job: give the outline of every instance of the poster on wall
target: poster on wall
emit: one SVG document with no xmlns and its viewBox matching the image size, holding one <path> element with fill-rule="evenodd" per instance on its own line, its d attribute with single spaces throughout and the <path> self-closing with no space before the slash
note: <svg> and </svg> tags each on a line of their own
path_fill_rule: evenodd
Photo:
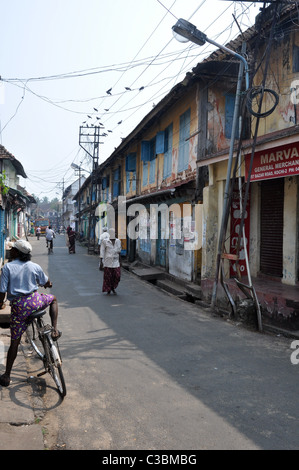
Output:
<svg viewBox="0 0 299 470">
<path fill-rule="evenodd" d="M 255 152 L 253 159 L 253 163 L 250 180 L 255 181 L 297 175 L 299 174 L 299 145 L 298 141 L 293 143 L 261 151 Z M 251 154 L 247 154 L 245 157 L 245 175 L 247 181 L 249 173 Z"/>
<path fill-rule="evenodd" d="M 242 214 L 240 208 L 240 197 L 238 185 L 237 181 L 233 191 L 233 195 L 231 209 L 231 223 L 230 254 L 236 254 L 236 249 L 239 235 L 241 218 Z M 245 238 L 246 244 L 247 252 L 249 255 L 249 246 L 250 224 L 250 195 L 249 193 L 244 221 Z M 247 276 L 247 271 L 245 257 L 245 250 L 243 237 L 242 236 L 239 257 L 239 269 L 242 276 Z M 231 261 L 230 266 L 230 276 L 234 278 L 237 274 L 236 265 L 236 261 Z M 242 198 L 244 199 L 244 192 L 243 190 Z M 244 182 L 244 178 L 241 179 L 243 184 Z M 242 186 L 244 189 L 244 184 Z"/>
</svg>

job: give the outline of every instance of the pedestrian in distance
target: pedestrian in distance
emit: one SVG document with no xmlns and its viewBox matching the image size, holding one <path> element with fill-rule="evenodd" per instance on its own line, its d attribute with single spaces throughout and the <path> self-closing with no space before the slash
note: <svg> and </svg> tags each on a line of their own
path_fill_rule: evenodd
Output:
<svg viewBox="0 0 299 470">
<path fill-rule="evenodd" d="M 42 294 L 38 293 L 38 287 L 51 288 L 52 284 L 48 277 L 39 265 L 31 261 L 31 257 L 32 247 L 30 243 L 24 240 L 19 240 L 11 244 L 9 263 L 3 265 L 0 282 L 0 309 L 4 307 L 5 295 L 10 302 L 11 309 L 10 324 L 11 340 L 7 355 L 6 369 L 4 374 L 0 378 L 0 385 L 7 387 L 10 383 L 10 377 L 12 368 L 17 355 L 19 345 L 23 334 L 27 328 L 27 321 L 31 314 L 44 309 L 50 305 L 49 312 L 53 329 L 52 336 L 54 340 L 58 339 L 61 335 L 57 328 L 58 314 L 58 305 L 56 297 L 51 294 Z"/>
<path fill-rule="evenodd" d="M 109 238 L 109 234 L 108 229 L 107 227 L 103 227 L 103 231 L 99 238 L 98 243 L 99 247 L 101 245 L 102 241 L 103 240 L 107 238 Z"/>
<path fill-rule="evenodd" d="M 109 238 L 103 239 L 101 244 L 100 251 L 100 269 L 104 271 L 103 276 L 103 281 L 102 292 L 107 292 L 108 296 L 112 291 L 115 295 L 117 293 L 115 291 L 120 281 L 121 273 L 121 260 L 120 256 L 121 252 L 121 243 L 119 239 L 115 237 L 115 230 L 111 228 L 108 232 Z"/>
<path fill-rule="evenodd" d="M 39 226 L 38 228 L 37 226 L 36 231 L 37 240 L 39 240 L 41 232 L 41 228 Z"/>
<path fill-rule="evenodd" d="M 71 227 L 68 232 L 68 237 L 69 243 L 68 248 L 69 246 L 69 253 L 71 254 L 75 254 L 75 247 L 76 233 Z"/>
<path fill-rule="evenodd" d="M 100 251 L 100 247 L 103 240 L 109 238 L 108 228 L 107 227 L 103 227 L 103 230 L 98 240 L 98 247 Z M 99 268 L 101 271 L 101 259 L 100 257 Z"/>
</svg>

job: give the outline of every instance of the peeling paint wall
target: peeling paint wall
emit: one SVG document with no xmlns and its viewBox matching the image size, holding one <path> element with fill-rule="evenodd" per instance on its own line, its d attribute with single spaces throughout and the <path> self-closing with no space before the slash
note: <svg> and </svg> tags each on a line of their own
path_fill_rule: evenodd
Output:
<svg viewBox="0 0 299 470">
<path fill-rule="evenodd" d="M 215 85 L 208 93 L 208 146 L 211 150 L 211 155 L 222 150 L 227 150 L 226 158 L 215 158 L 215 163 L 209 164 L 209 186 L 204 189 L 203 243 L 202 260 L 202 283 L 205 287 L 204 294 L 207 301 L 211 295 L 212 287 L 215 274 L 215 265 L 223 203 L 223 190 L 226 178 L 229 142 L 225 137 L 225 89 L 218 89 Z M 292 32 L 275 35 L 271 52 L 269 68 L 266 83 L 266 88 L 270 89 L 279 95 L 279 102 L 273 113 L 260 120 L 259 131 L 259 138 L 272 133 L 293 128 L 295 124 L 299 125 L 299 36 L 298 29 L 293 28 Z M 281 282 L 294 287 L 299 280 L 299 174 L 291 177 L 284 177 L 283 240 L 283 269 Z M 250 193 L 250 235 L 249 244 L 250 248 L 249 257 L 251 275 L 256 278 L 260 273 L 261 221 L 261 182 L 252 182 Z M 261 85 L 263 78 L 264 64 L 263 60 L 266 44 L 260 46 L 257 64 L 262 64 L 254 79 L 254 85 Z M 286 145 L 288 137 L 286 133 L 280 140 L 270 140 L 262 145 L 262 149 L 273 148 L 280 145 Z M 273 95 L 266 93 L 263 103 L 262 112 L 269 110 L 274 104 Z M 294 313 L 294 308 L 290 309 L 283 305 L 279 310 L 283 315 L 291 317 Z M 292 102 L 292 87 L 297 86 L 296 96 L 298 104 Z M 275 306 L 268 301 L 267 311 L 275 311 Z M 298 140 L 298 133 L 290 137 L 291 142 Z M 252 131 L 257 119 L 252 116 Z M 244 177 L 244 164 L 240 174 Z M 220 297 L 226 299 L 225 293 L 221 293 Z M 225 234 L 229 237 L 229 231 Z"/>
<path fill-rule="evenodd" d="M 186 96 L 169 109 L 165 113 L 155 125 L 145 133 L 143 140 L 150 140 L 154 138 L 158 132 L 163 131 L 171 124 L 173 125 L 172 158 L 172 166 L 171 175 L 165 179 L 163 176 L 163 170 L 164 154 L 158 154 L 156 158 L 155 179 L 153 183 L 149 184 L 149 174 L 147 178 L 148 184 L 140 186 L 140 194 L 145 194 L 151 191 L 163 189 L 174 186 L 187 180 L 196 179 L 196 163 L 197 157 L 198 135 L 191 136 L 198 130 L 197 102 L 196 85 L 192 89 L 186 92 Z M 189 162 L 188 167 L 185 171 L 178 172 L 179 138 L 179 128 L 180 116 L 190 108 L 191 113 L 190 124 L 189 155 Z M 143 175 L 143 166 L 141 160 L 141 147 L 138 146 L 139 151 L 137 157 L 139 164 L 139 177 L 142 181 Z"/>
<path fill-rule="evenodd" d="M 232 93 L 233 88 L 226 88 L 222 83 L 217 86 L 210 87 L 208 93 L 208 97 L 207 116 L 208 124 L 207 128 L 208 132 L 207 138 L 209 142 L 209 149 L 211 153 L 214 153 L 224 149 L 228 148 L 230 140 L 225 136 L 225 94 L 229 92 Z"/>
<path fill-rule="evenodd" d="M 137 166 L 138 194 L 143 195 L 170 188 L 196 179 L 196 166 L 198 142 L 197 88 L 195 85 L 191 90 L 186 91 L 186 95 L 173 106 L 144 134 L 143 139 L 148 140 L 154 139 L 158 132 L 164 131 L 168 126 L 172 124 L 173 139 L 172 140 L 172 151 L 171 174 L 165 179 L 163 175 L 164 154 L 160 154 L 156 155 L 155 164 L 155 176 L 153 184 L 149 182 L 149 170 L 147 177 L 147 184 L 143 185 L 144 180 L 143 170 L 144 166 L 141 160 L 141 141 L 137 147 Z M 181 279 L 191 281 L 194 271 L 194 256 L 192 250 L 184 250 L 184 239 L 176 240 L 170 238 L 167 241 L 167 254 L 168 258 L 166 263 L 169 273 Z M 187 168 L 182 171 L 178 171 L 179 148 L 180 123 L 180 116 L 185 113 L 190 108 L 190 137 L 188 141 L 189 155 Z M 155 264 L 156 260 L 156 240 L 151 240 L 150 244 L 143 242 L 138 244 L 138 256 L 144 261 L 151 264 Z M 182 223 L 181 219 L 176 223 Z M 168 203 L 172 204 L 173 200 Z"/>
<path fill-rule="evenodd" d="M 263 135 L 275 131 L 289 128 L 298 122 L 298 106 L 294 105 L 291 98 L 292 94 L 292 87 L 294 87 L 294 81 L 299 80 L 299 70 L 296 70 L 295 57 L 295 48 L 299 41 L 298 29 L 294 28 L 293 32 L 285 31 L 281 31 L 280 34 L 276 34 L 272 44 L 269 67 L 266 82 L 266 88 L 274 91 L 279 97 L 279 102 L 273 113 L 269 115 L 266 119 L 261 119 L 259 127 L 259 135 Z M 274 100 L 273 95 L 265 92 L 262 109 L 262 113 L 268 110 L 273 106 Z M 261 84 L 263 79 L 263 67 L 261 67 L 256 75 L 254 79 L 254 85 L 257 86 Z M 266 44 L 263 44 L 260 49 L 257 64 L 262 59 L 266 49 Z M 257 111 L 257 102 L 253 109 Z"/>
</svg>

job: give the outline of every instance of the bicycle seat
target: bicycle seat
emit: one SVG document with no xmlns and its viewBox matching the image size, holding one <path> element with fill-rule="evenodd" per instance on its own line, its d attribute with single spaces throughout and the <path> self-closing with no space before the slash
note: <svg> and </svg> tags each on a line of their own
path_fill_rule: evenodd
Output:
<svg viewBox="0 0 299 470">
<path fill-rule="evenodd" d="M 47 313 L 47 311 L 46 310 L 42 310 L 37 312 L 36 312 L 32 314 L 29 316 L 29 320 L 31 319 L 35 319 L 41 317 Z"/>
</svg>

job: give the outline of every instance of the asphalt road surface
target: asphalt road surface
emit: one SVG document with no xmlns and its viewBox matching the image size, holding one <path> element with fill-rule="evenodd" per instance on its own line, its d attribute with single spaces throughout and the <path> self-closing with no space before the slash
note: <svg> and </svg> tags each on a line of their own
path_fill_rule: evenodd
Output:
<svg viewBox="0 0 299 470">
<path fill-rule="evenodd" d="M 33 261 L 39 263 L 48 274 L 53 283 L 52 293 L 57 296 L 59 304 L 59 328 L 63 333 L 60 343 L 63 359 L 63 369 L 67 386 L 67 396 L 61 401 L 50 376 L 44 376 L 43 398 L 44 416 L 41 422 L 49 448 L 76 450 L 134 450 L 299 449 L 298 414 L 298 388 L 299 366 L 291 363 L 291 339 L 252 332 L 207 313 L 199 307 L 176 298 L 123 270 L 116 296 L 101 293 L 102 273 L 98 269 L 98 257 L 87 253 L 87 249 L 77 245 L 75 254 L 69 254 L 63 235 L 57 235 L 52 256 L 47 254 L 44 238 L 30 240 L 33 246 Z M 38 370 L 33 358 L 31 364 L 33 375 Z"/>
</svg>

